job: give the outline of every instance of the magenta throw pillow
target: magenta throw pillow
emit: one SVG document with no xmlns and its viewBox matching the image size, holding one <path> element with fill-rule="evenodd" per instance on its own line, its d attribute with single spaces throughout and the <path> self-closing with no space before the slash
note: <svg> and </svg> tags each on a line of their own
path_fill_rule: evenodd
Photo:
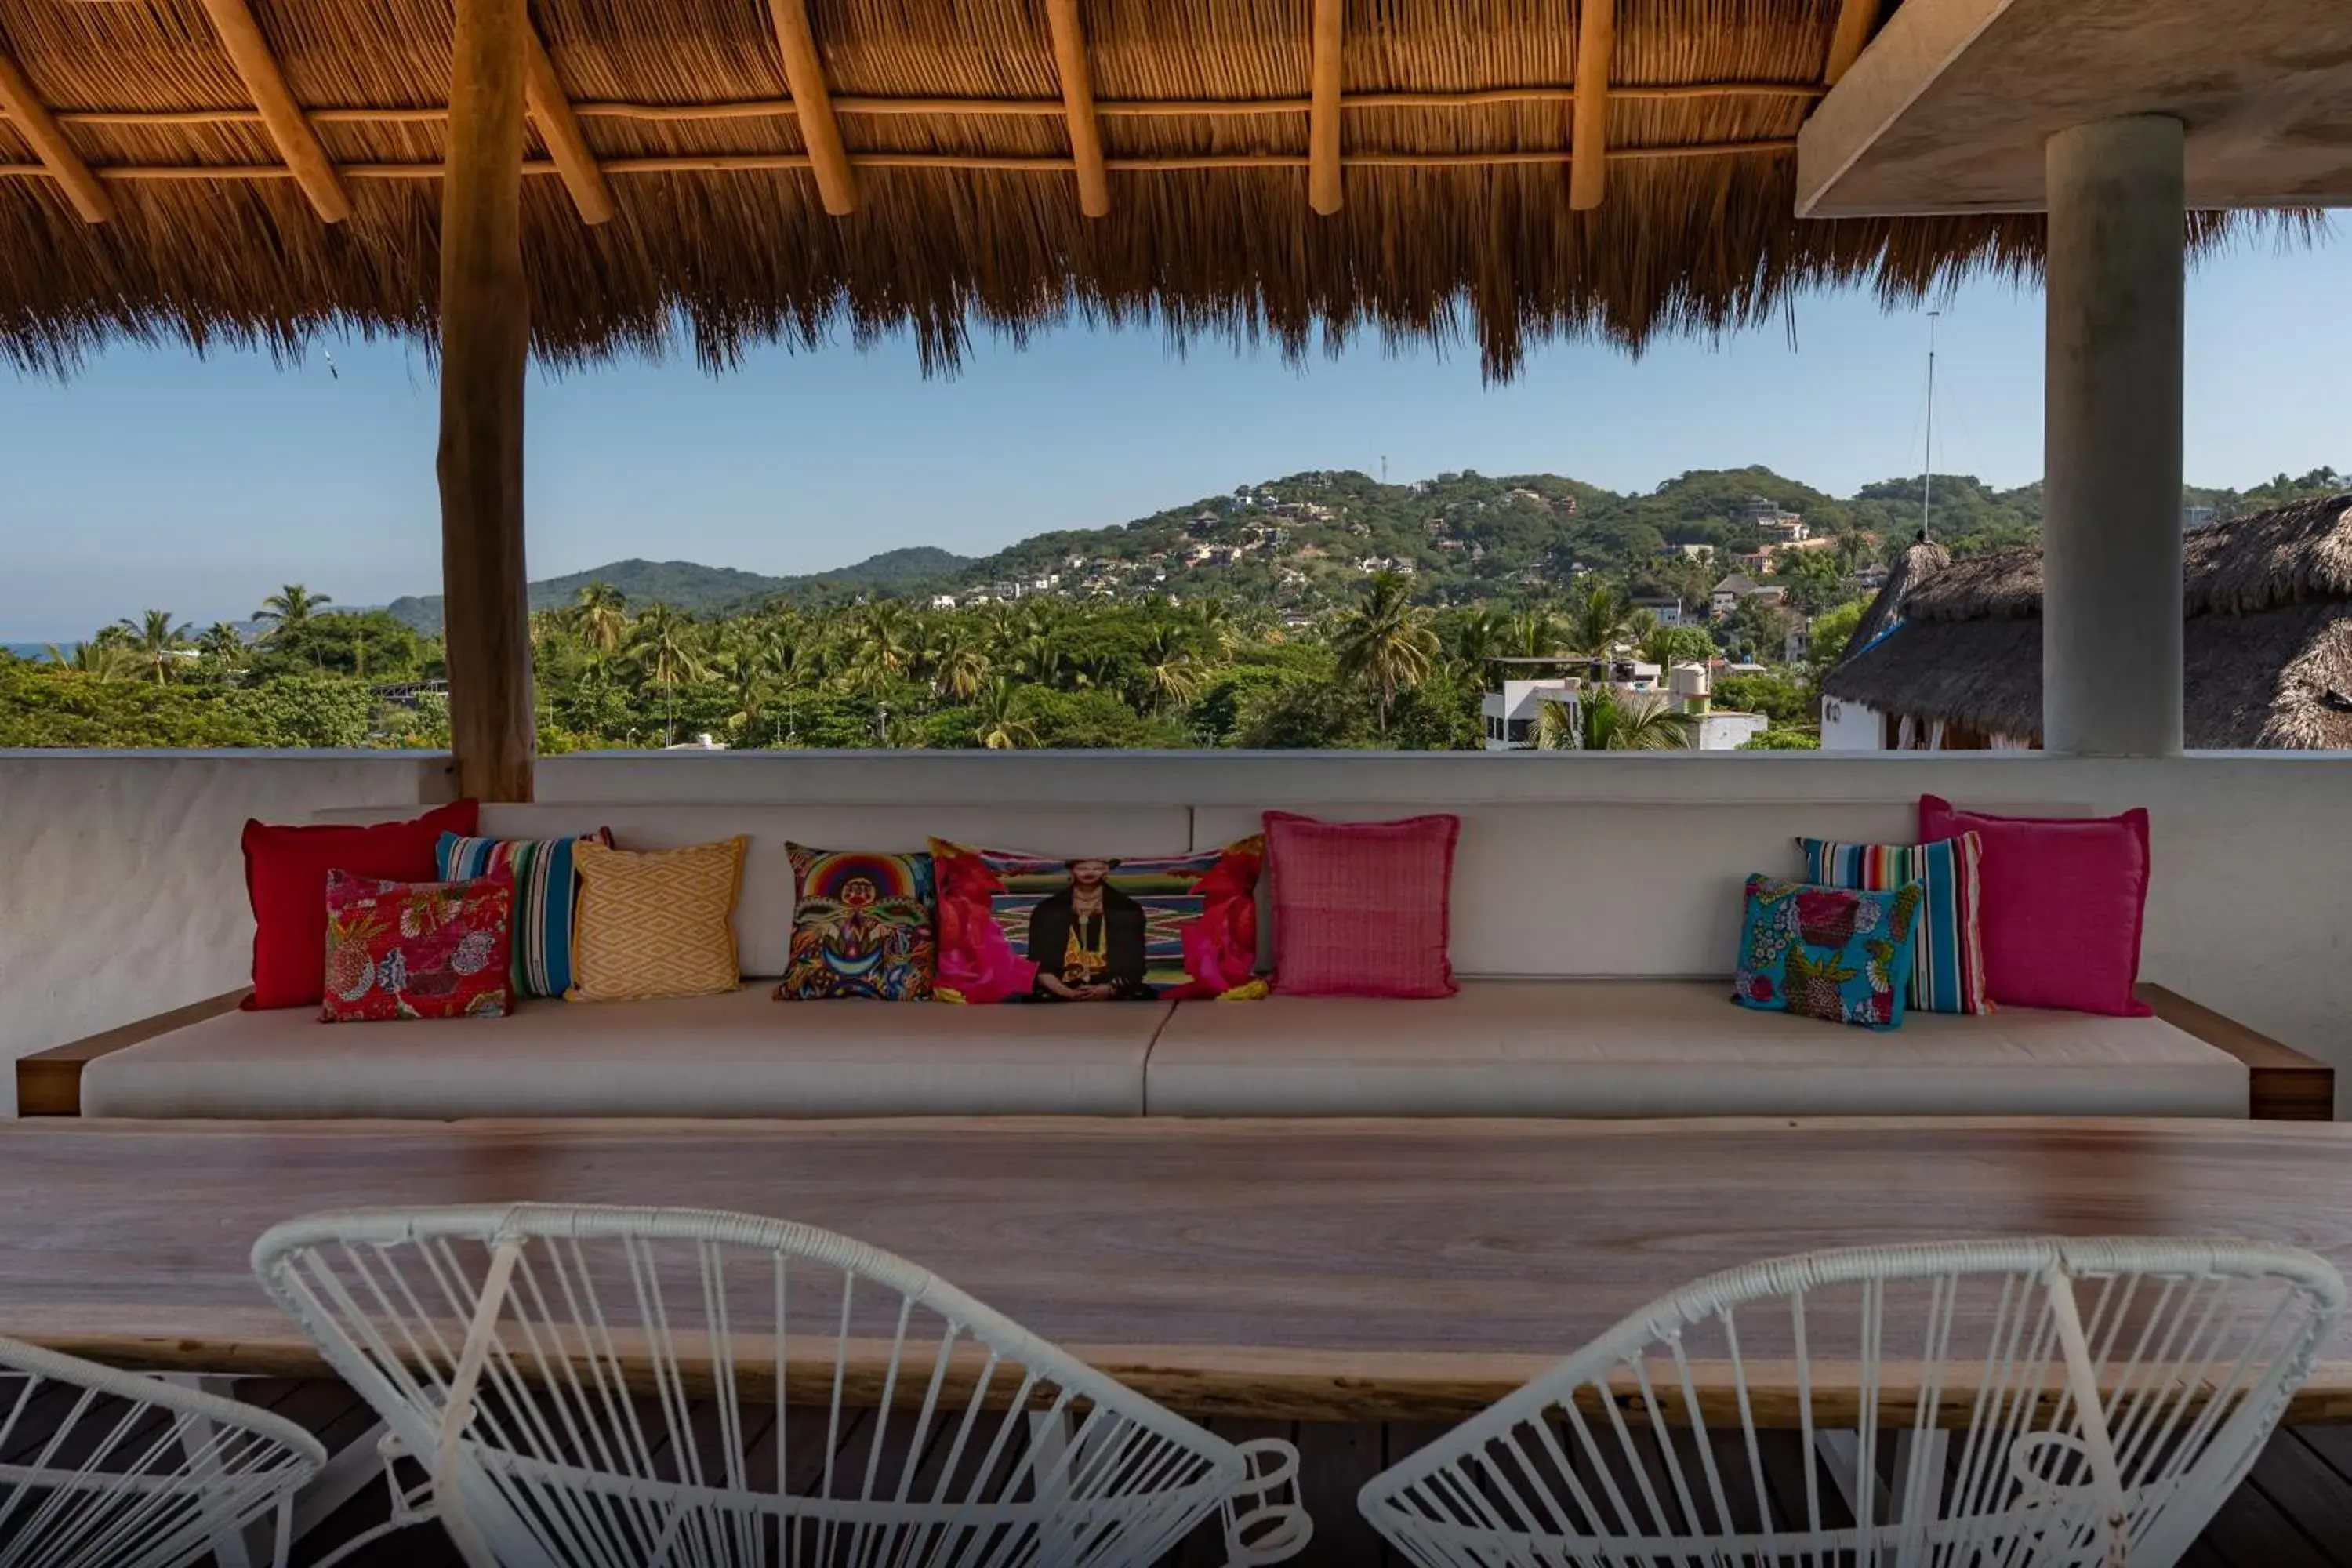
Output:
<svg viewBox="0 0 2352 1568">
<path fill-rule="evenodd" d="M 2000 1005 L 2058 1009 L 2119 1016 L 2146 1016 L 2150 1010 L 2135 999 L 2151 862 L 2147 813 L 2142 808 L 2107 818 L 2026 818 L 1962 811 L 1938 796 L 1924 795 L 1919 803 L 1920 838 L 1933 842 L 1973 832 L 1981 837 L 1980 920 L 1986 993 Z"/>
<path fill-rule="evenodd" d="M 1427 998 L 1451 995 L 1457 990 L 1448 957 L 1451 879 L 1460 818 L 1442 814 L 1374 824 L 1337 824 L 1276 811 L 1265 814 L 1266 861 L 1272 893 L 1276 994 Z"/>
</svg>

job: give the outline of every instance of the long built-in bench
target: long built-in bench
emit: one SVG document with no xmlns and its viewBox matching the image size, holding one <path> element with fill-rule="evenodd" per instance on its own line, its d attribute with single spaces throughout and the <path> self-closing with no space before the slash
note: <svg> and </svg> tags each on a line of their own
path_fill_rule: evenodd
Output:
<svg viewBox="0 0 2352 1568">
<path fill-rule="evenodd" d="M 1463 991 L 1441 1002 L 1276 998 L 1261 1002 L 973 1007 L 773 1001 L 758 979 L 735 994 L 676 1001 L 585 1005 L 529 1000 L 506 1020 L 322 1026 L 308 1009 L 240 1013 L 229 996 L 24 1059 L 17 1068 L 20 1112 L 144 1118 L 827 1117 L 955 1115 L 1540 1117 L 2090 1115 L 2327 1119 L 2334 1104 L 2331 1069 L 2157 986 L 2142 988 L 2157 1016 L 2125 1019 L 2013 1009 L 1986 1018 L 1913 1014 L 1898 1032 L 1880 1035 L 1731 1005 L 1729 968 L 1742 875 L 1750 868 L 1786 871 L 1791 834 L 1904 838 L 1907 815 L 1879 805 L 1787 811 L 1632 805 L 1597 808 L 1464 807 L 1453 947 Z M 1145 856 L 1223 843 L 1253 830 L 1246 812 L 881 806 L 488 806 L 484 832 L 531 837 L 611 826 L 623 845 L 660 847 L 745 832 L 751 840 L 737 926 L 746 974 L 773 974 L 787 944 L 793 893 L 785 842 L 891 849 L 920 847 L 927 834 L 1015 847 Z M 1426 806 L 1349 807 L 1328 814 L 1370 818 Z"/>
</svg>

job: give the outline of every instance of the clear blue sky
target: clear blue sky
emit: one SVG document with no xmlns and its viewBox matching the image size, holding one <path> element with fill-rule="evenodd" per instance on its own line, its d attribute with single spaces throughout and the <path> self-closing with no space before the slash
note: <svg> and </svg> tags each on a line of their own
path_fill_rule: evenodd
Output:
<svg viewBox="0 0 2352 1568">
<path fill-rule="evenodd" d="M 1483 387 L 1475 353 L 1386 353 L 1375 341 L 1294 369 L 1276 354 L 1202 342 L 1180 358 L 1153 332 L 1055 331 L 1023 352 L 984 342 L 959 379 L 925 382 L 909 346 L 759 355 L 742 372 L 714 381 L 687 363 L 620 364 L 561 379 L 534 378 L 530 393 L 529 550 L 535 577 L 641 554 L 782 574 L 840 565 L 887 548 L 927 543 L 978 554 L 1042 529 L 1106 525 L 1302 468 L 1389 467 L 1397 481 L 1450 469 L 1557 472 L 1617 489 L 1647 489 L 1686 469 L 1759 463 L 1833 492 L 1919 468 L 1926 320 L 1851 292 L 1804 297 L 1783 324 L 1723 342 L 1663 344 L 1641 360 L 1590 343 L 1538 351 L 1514 384 Z M 343 343 L 283 371 L 263 357 L 115 349 L 68 382 L 0 380 L 0 641 L 65 639 L 152 605 L 197 623 L 246 616 L 276 584 L 297 580 L 354 605 L 438 589 L 434 382 L 424 356 L 396 346 Z M 2352 236 L 2317 251 L 2282 253 L 2265 240 L 2205 262 L 2190 281 L 2187 471 L 2191 482 L 2245 486 L 2277 471 L 2352 464 Z M 1937 468 L 2014 486 L 2040 473 L 2041 305 L 2038 293 L 1987 284 L 1962 290 L 1943 317 Z"/>
</svg>

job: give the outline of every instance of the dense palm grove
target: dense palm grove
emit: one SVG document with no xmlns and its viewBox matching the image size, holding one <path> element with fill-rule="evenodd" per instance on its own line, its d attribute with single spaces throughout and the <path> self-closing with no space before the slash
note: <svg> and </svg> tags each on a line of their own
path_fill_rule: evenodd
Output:
<svg viewBox="0 0 2352 1568">
<path fill-rule="evenodd" d="M 587 584 L 569 605 L 532 616 L 542 748 L 653 747 L 712 741 L 733 747 L 1119 748 L 1181 747 L 1472 749 L 1482 742 L 1478 706 L 1496 656 L 1591 656 L 1623 648 L 1659 664 L 1709 658 L 1718 638 L 1696 627 L 1664 627 L 1613 586 L 1597 583 L 1559 603 L 1439 610 L 1414 602 L 1407 578 L 1383 572 L 1367 577 L 1351 601 L 1305 624 L 1217 599 L 1089 601 L 1046 595 L 947 610 L 884 597 L 814 610 L 780 606 L 700 619 L 660 603 L 635 606 L 608 584 Z M 226 623 L 200 632 L 157 609 L 124 620 L 45 660 L 0 663 L 0 745 L 165 746 L 437 746 L 447 742 L 441 646 L 383 610 L 344 612 L 294 584 L 262 605 L 254 639 Z M 1796 669 L 1728 681 L 1721 698 L 1770 713 L 1796 744 L 1811 721 L 1811 671 Z M 1640 708 L 1592 706 L 1584 722 L 1600 728 L 1554 743 L 1643 747 L 1681 744 L 1681 731 Z"/>
</svg>

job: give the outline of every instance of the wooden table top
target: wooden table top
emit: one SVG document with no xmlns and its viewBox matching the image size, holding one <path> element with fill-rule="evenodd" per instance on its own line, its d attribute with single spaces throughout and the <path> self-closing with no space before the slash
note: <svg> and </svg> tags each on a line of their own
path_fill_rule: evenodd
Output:
<svg viewBox="0 0 2352 1568">
<path fill-rule="evenodd" d="M 1974 1236 L 2159 1234 L 2258 1238 L 2310 1247 L 2352 1275 L 2352 1124 L 2087 1121 L 1222 1121 L 1042 1120 L 828 1122 L 74 1122 L 0 1124 L 0 1331 L 128 1364 L 302 1375 L 320 1365 L 249 1274 L 249 1246 L 274 1221 L 320 1208 L 524 1200 L 649 1204 L 738 1209 L 836 1228 L 908 1257 L 1111 1373 L 1181 1408 L 1347 1419 L 1423 1418 L 1474 1410 L 1663 1292 L 1721 1267 L 1821 1247 Z M 2299 1417 L 2352 1417 L 2352 1327 L 2332 1341 Z"/>
</svg>

